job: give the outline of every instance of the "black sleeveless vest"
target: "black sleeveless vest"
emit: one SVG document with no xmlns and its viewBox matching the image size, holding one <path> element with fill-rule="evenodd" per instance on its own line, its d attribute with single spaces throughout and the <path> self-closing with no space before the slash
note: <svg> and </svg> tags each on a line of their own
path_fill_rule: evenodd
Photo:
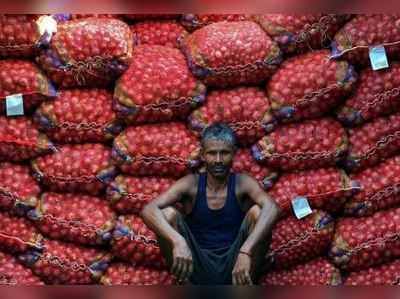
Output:
<svg viewBox="0 0 400 299">
<path fill-rule="evenodd" d="M 235 192 L 235 180 L 236 176 L 234 173 L 230 173 L 227 186 L 227 198 L 223 207 L 217 210 L 213 210 L 208 207 L 206 190 L 207 182 L 207 173 L 201 173 L 199 176 L 198 189 L 195 204 L 190 214 L 185 219 L 190 231 L 201 248 L 206 249 L 216 249 L 228 247 L 234 242 L 244 218 L 245 214 L 241 209 L 238 203 Z"/>
</svg>

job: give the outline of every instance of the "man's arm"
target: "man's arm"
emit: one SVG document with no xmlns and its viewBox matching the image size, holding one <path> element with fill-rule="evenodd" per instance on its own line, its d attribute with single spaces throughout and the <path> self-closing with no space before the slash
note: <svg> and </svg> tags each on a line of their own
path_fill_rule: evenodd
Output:
<svg viewBox="0 0 400 299">
<path fill-rule="evenodd" d="M 183 198 L 183 196 L 187 195 L 190 189 L 195 183 L 195 179 L 194 175 L 189 175 L 180 179 L 165 192 L 160 195 L 154 200 L 146 205 L 141 212 L 141 216 L 146 225 L 151 229 L 159 236 L 164 238 L 172 244 L 173 252 L 172 251 L 173 259 L 173 263 L 170 271 L 181 281 L 185 281 L 190 275 L 193 270 L 193 266 L 191 253 L 185 239 L 169 224 L 162 211 L 163 209 L 172 205 Z"/>
<path fill-rule="evenodd" d="M 267 236 L 271 231 L 274 224 L 279 217 L 280 209 L 268 194 L 267 194 L 260 188 L 259 183 L 252 178 L 246 175 L 241 175 L 241 180 L 240 187 L 242 192 L 261 208 L 261 213 L 252 231 L 240 249 L 232 275 L 233 283 L 241 285 L 252 284 L 250 273 L 251 261 L 251 257 L 257 244 Z"/>
<path fill-rule="evenodd" d="M 253 230 L 246 240 L 242 246 L 240 251 L 245 252 L 251 255 L 255 247 L 258 242 L 266 237 L 272 230 L 273 225 L 277 220 L 279 216 L 280 212 L 280 208 L 268 194 L 261 189 L 258 182 L 249 176 L 243 174 L 242 179 L 242 184 L 244 193 L 256 204 L 261 208 L 261 212 Z"/>
</svg>

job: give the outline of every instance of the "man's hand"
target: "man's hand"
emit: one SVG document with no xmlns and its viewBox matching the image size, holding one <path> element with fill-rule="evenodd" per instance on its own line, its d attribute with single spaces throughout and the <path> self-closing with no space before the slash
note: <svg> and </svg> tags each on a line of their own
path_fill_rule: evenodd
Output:
<svg viewBox="0 0 400 299">
<path fill-rule="evenodd" d="M 171 271 L 176 277 L 180 283 L 186 282 L 189 278 L 193 271 L 193 262 L 191 250 L 187 244 L 186 240 L 183 239 L 173 245 L 173 263 L 171 269 Z"/>
<path fill-rule="evenodd" d="M 234 285 L 252 285 L 253 283 L 251 279 L 250 272 L 251 262 L 251 258 L 248 254 L 239 253 L 232 274 L 232 281 Z"/>
</svg>

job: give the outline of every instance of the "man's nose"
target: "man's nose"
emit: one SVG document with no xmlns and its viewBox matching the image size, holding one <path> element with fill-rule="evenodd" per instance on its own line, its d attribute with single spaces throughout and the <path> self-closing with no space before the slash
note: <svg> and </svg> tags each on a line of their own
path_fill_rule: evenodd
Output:
<svg viewBox="0 0 400 299">
<path fill-rule="evenodd" d="M 217 153 L 216 160 L 216 162 L 222 162 L 222 155 L 219 153 Z"/>
</svg>

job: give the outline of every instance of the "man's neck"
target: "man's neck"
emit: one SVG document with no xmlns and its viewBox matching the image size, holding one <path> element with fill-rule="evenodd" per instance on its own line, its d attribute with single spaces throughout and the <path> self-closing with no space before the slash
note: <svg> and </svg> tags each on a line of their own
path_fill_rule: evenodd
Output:
<svg viewBox="0 0 400 299">
<path fill-rule="evenodd" d="M 228 180 L 229 176 L 229 172 L 228 175 L 222 178 L 216 178 L 209 173 L 207 173 L 207 185 L 210 190 L 217 191 L 226 187 Z"/>
</svg>

